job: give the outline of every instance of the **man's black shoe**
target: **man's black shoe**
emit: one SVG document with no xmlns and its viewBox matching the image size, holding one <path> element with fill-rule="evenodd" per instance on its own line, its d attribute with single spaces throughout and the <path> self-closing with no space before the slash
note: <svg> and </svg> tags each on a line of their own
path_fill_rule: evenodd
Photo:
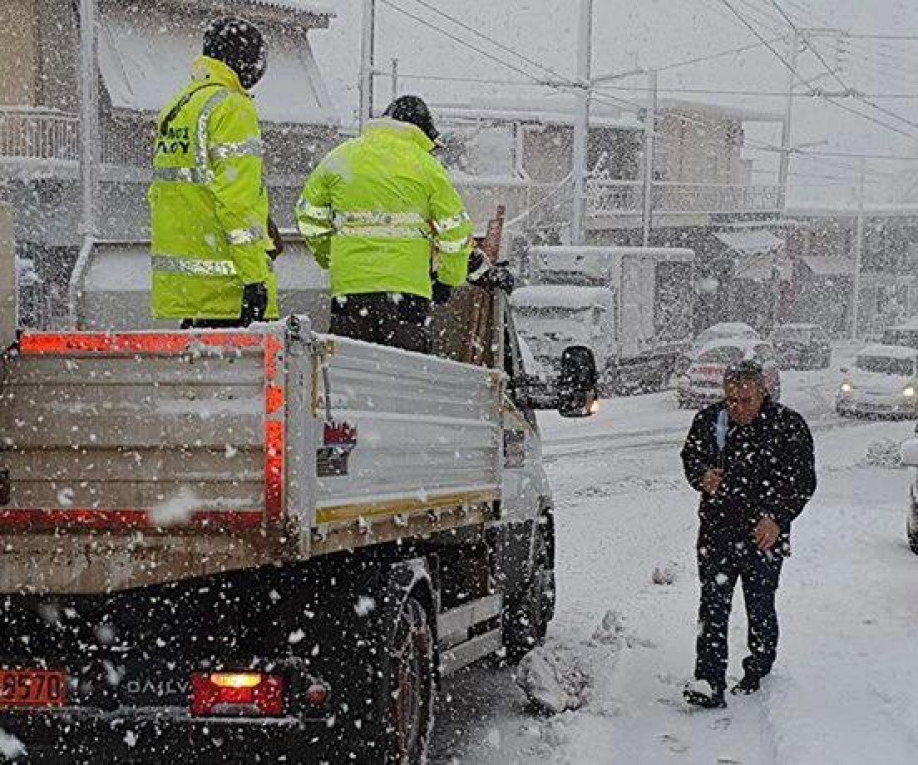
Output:
<svg viewBox="0 0 918 765">
<path fill-rule="evenodd" d="M 742 679 L 733 686 L 730 691 L 732 695 L 750 695 L 756 692 L 760 689 L 761 679 L 758 675 L 747 672 Z"/>
<path fill-rule="evenodd" d="M 705 680 L 696 680 L 688 681 L 684 687 L 683 694 L 685 701 L 689 704 L 705 708 L 713 709 L 726 707 L 723 687 L 713 685 Z"/>
</svg>

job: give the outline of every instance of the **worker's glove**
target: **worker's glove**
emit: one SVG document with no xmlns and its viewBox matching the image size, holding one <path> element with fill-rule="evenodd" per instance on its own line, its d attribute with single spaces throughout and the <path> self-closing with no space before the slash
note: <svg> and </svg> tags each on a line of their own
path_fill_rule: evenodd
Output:
<svg viewBox="0 0 918 765">
<path fill-rule="evenodd" d="M 244 286 L 240 322 L 245 328 L 254 322 L 259 322 L 263 320 L 266 313 L 268 302 L 268 291 L 265 283 L 253 283 Z"/>
<path fill-rule="evenodd" d="M 435 280 L 432 285 L 432 302 L 436 305 L 445 305 L 450 299 L 452 291 L 451 287 Z"/>
<path fill-rule="evenodd" d="M 492 290 L 500 290 L 509 295 L 512 293 L 515 287 L 515 277 L 506 265 L 499 264 L 492 267 L 484 276 L 482 286 Z"/>
<path fill-rule="evenodd" d="M 272 248 L 267 250 L 266 253 L 273 261 L 283 253 L 284 249 L 284 244 L 279 230 L 273 219 L 269 216 L 267 220 L 267 230 L 268 236 L 272 242 Z"/>
</svg>

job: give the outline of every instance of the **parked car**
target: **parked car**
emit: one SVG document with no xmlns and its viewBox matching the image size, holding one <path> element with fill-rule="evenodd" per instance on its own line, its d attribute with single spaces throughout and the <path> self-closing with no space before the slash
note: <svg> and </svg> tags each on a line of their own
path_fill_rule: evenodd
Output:
<svg viewBox="0 0 918 765">
<path fill-rule="evenodd" d="M 696 335 L 682 356 L 677 362 L 675 370 L 677 374 L 684 374 L 701 350 L 713 342 L 721 340 L 736 339 L 756 340 L 760 338 L 759 334 L 750 325 L 740 322 L 725 322 L 712 325 Z"/>
<path fill-rule="evenodd" d="M 807 370 L 828 368 L 831 363 L 832 352 L 828 337 L 820 325 L 803 323 L 792 323 L 778 326 L 771 332 L 770 339 L 776 351 L 778 363 L 781 369 Z"/>
<path fill-rule="evenodd" d="M 909 546 L 914 553 L 918 556 L 918 471 L 916 471 L 910 487 L 906 521 L 906 535 Z M 904 465 L 918 468 L 918 438 L 913 438 L 903 443 L 901 447 L 901 458 Z"/>
<path fill-rule="evenodd" d="M 781 391 L 780 374 L 773 346 L 767 341 L 751 339 L 728 339 L 715 341 L 703 347 L 684 374 L 678 377 L 676 383 L 677 402 L 680 408 L 698 408 L 723 400 L 723 378 L 727 367 L 745 360 L 755 360 L 762 366 L 768 390 L 774 400 L 780 400 Z"/>
<path fill-rule="evenodd" d="M 918 349 L 918 317 L 914 317 L 906 322 L 886 328 L 881 337 L 881 343 L 885 345 L 890 345 L 903 346 L 911 348 Z"/>
<path fill-rule="evenodd" d="M 906 347 L 876 344 L 867 346 L 857 354 L 853 368 L 841 370 L 845 375 L 836 397 L 836 412 L 842 415 L 850 415 L 904 417 L 918 417 L 918 350 Z"/>
</svg>

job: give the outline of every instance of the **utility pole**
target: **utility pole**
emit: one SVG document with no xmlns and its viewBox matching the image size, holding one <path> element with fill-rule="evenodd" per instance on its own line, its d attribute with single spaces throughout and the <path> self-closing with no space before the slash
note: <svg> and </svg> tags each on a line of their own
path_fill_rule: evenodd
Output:
<svg viewBox="0 0 918 765">
<path fill-rule="evenodd" d="M 855 258 L 852 282 L 852 316 L 851 339 L 857 340 L 859 332 L 859 312 L 860 288 L 865 229 L 865 195 L 866 173 L 866 160 L 862 158 L 860 162 L 860 172 L 858 198 L 858 210 L 855 243 Z"/>
<path fill-rule="evenodd" d="M 643 211 L 642 215 L 643 229 L 643 246 L 648 247 L 650 243 L 653 209 L 654 155 L 656 123 L 656 115 L 658 104 L 658 70 L 649 70 L 648 74 L 649 86 L 649 98 L 644 121 L 644 159 L 643 186 Z"/>
<path fill-rule="evenodd" d="M 391 101 L 394 101 L 399 95 L 399 58 L 391 58 Z"/>
<path fill-rule="evenodd" d="M 782 127 L 782 137 L 778 180 L 779 190 L 779 209 L 784 210 L 786 202 L 790 163 L 792 122 L 797 69 L 801 42 L 800 30 L 795 29 L 791 42 L 789 54 L 790 71 L 788 77 L 787 96 Z"/>
<path fill-rule="evenodd" d="M 373 78 L 375 71 L 375 32 L 376 0 L 363 0 L 363 7 L 360 74 L 359 91 L 359 103 L 358 124 L 361 129 L 372 116 L 373 108 Z"/>
<path fill-rule="evenodd" d="M 584 225 L 586 210 L 586 194 L 588 167 L 588 139 L 591 86 L 592 38 L 592 0 L 581 0 L 579 24 L 577 74 L 578 83 L 576 115 L 574 121 L 573 148 L 573 198 L 571 222 L 571 239 L 573 245 L 583 245 L 585 238 Z"/>
<path fill-rule="evenodd" d="M 96 0 L 81 0 L 80 11 L 80 58 L 81 66 L 80 89 L 80 112 L 82 207 L 81 233 L 85 236 L 97 236 L 96 219 L 98 159 L 98 60 L 96 54 L 96 21 L 97 15 Z"/>
</svg>

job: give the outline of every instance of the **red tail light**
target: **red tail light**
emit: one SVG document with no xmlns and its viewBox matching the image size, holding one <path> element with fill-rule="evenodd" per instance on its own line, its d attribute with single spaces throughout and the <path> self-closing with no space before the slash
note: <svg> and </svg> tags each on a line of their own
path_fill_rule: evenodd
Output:
<svg viewBox="0 0 918 765">
<path fill-rule="evenodd" d="M 191 678 L 190 711 L 193 716 L 239 716 L 272 717 L 282 716 L 284 711 L 284 695 L 285 685 L 283 677 L 251 672 L 222 672 L 220 673 L 194 673 Z"/>
</svg>

